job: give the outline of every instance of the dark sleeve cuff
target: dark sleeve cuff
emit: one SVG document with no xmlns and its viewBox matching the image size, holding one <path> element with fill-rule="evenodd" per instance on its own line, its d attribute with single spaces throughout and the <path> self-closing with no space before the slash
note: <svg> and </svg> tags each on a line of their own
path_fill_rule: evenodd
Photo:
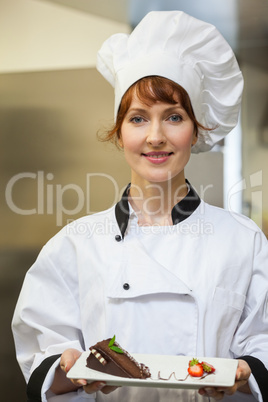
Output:
<svg viewBox="0 0 268 402">
<path fill-rule="evenodd" d="M 258 385 L 262 395 L 263 401 L 268 401 L 268 371 L 264 365 L 259 359 L 252 356 L 242 356 L 238 358 L 247 362 Z"/>
<path fill-rule="evenodd" d="M 41 394 L 42 387 L 47 374 L 49 370 L 54 363 L 61 355 L 60 354 L 58 355 L 54 355 L 47 358 L 34 370 L 29 380 L 27 387 L 27 402 L 40 402 L 42 401 Z"/>
</svg>

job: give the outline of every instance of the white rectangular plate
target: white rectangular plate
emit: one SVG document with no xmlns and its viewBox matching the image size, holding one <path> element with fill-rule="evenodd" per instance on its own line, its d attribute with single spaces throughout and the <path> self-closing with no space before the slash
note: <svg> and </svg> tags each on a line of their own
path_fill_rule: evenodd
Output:
<svg viewBox="0 0 268 402">
<path fill-rule="evenodd" d="M 143 354 L 131 354 L 138 362 L 143 363 L 150 368 L 151 374 L 151 378 L 145 379 L 136 379 L 119 377 L 99 372 L 86 367 L 86 360 L 90 352 L 84 352 L 67 374 L 67 378 L 78 379 L 86 379 L 89 383 L 95 381 L 104 381 L 107 385 L 122 386 L 154 387 L 161 388 L 177 388 L 198 389 L 206 386 L 219 387 L 229 387 L 233 385 L 235 381 L 235 377 L 238 361 L 233 359 L 211 358 L 200 357 L 199 361 L 205 361 L 213 365 L 216 369 L 215 373 L 208 375 L 204 378 L 195 378 L 190 376 L 186 377 L 188 373 L 187 370 L 189 361 L 193 357 L 183 356 L 155 355 Z M 161 378 L 168 379 L 171 373 L 175 373 L 177 380 L 173 376 L 168 380 L 157 379 L 159 370 Z"/>
</svg>

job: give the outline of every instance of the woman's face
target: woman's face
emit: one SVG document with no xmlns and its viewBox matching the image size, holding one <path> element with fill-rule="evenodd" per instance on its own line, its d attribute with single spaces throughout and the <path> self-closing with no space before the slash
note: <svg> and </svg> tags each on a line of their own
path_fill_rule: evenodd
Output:
<svg viewBox="0 0 268 402">
<path fill-rule="evenodd" d="M 178 99 L 176 104 L 163 103 L 158 101 L 149 106 L 141 102 L 134 93 L 129 109 L 124 118 L 121 128 L 121 133 L 120 144 L 124 149 L 125 157 L 132 171 L 132 176 L 131 180 L 137 185 L 140 183 L 149 182 L 158 183 L 173 179 L 177 179 L 180 185 L 184 179 L 184 169 L 190 157 L 191 151 L 191 147 L 197 140 L 193 122 L 190 118 Z"/>
</svg>

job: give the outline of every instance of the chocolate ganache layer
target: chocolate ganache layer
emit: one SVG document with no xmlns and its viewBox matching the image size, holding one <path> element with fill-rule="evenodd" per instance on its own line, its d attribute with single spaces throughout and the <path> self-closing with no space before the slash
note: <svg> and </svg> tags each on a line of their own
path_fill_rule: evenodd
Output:
<svg viewBox="0 0 268 402">
<path fill-rule="evenodd" d="M 151 376 L 149 368 L 142 363 L 137 362 L 128 352 L 121 348 L 119 344 L 115 341 L 115 337 L 101 341 L 89 348 L 91 352 L 87 360 L 87 367 L 94 370 L 113 375 L 121 377 L 130 378 L 134 378 L 145 379 Z"/>
</svg>

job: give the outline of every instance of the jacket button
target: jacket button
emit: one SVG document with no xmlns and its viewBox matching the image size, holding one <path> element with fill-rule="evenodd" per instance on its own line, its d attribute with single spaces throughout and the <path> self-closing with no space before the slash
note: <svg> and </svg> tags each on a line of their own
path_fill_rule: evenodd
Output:
<svg viewBox="0 0 268 402">
<path fill-rule="evenodd" d="M 123 287 L 125 291 L 126 290 L 129 290 L 130 286 L 128 283 L 124 283 Z"/>
</svg>

